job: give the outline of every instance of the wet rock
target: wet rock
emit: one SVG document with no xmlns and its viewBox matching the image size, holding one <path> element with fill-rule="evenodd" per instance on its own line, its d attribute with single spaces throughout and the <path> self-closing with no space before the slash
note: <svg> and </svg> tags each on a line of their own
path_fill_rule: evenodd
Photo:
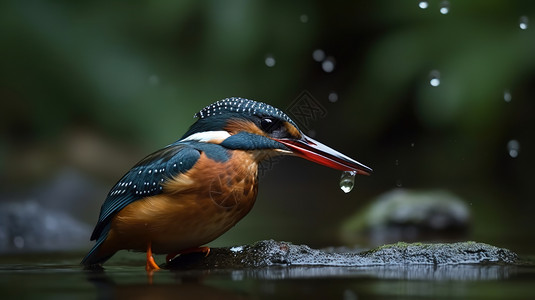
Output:
<svg viewBox="0 0 535 300">
<path fill-rule="evenodd" d="M 212 248 L 210 254 L 205 257 L 203 253 L 197 253 L 179 256 L 163 267 L 171 269 L 196 269 L 261 267 L 281 265 L 288 266 L 339 266 L 354 267 L 396 265 L 445 265 L 498 263 L 511 264 L 518 262 L 518 256 L 512 251 L 482 243 L 468 242 L 445 244 L 400 243 L 389 245 L 358 253 L 335 253 L 317 249 L 313 249 L 305 245 L 299 245 L 271 240 L 267 240 L 248 245 L 225 248 Z"/>
<path fill-rule="evenodd" d="M 66 213 L 52 210 L 44 207 L 38 203 L 33 201 L 28 201 L 24 202 L 12 202 L 0 204 L 0 253 L 26 252 L 49 251 L 66 251 L 75 249 L 79 249 L 88 245 L 88 236 L 90 235 L 91 229 L 88 225 L 76 220 Z"/>
<path fill-rule="evenodd" d="M 447 191 L 417 191 L 402 189 L 396 189 L 379 196 L 369 207 L 349 218 L 343 226 L 341 232 L 343 240 L 347 243 L 359 242 L 362 236 L 368 237 L 368 244 L 379 245 L 398 241 L 439 240 L 462 238 L 469 228 L 470 222 L 470 213 L 467 204 L 458 197 Z"/>
<path fill-rule="evenodd" d="M 498 263 L 514 263 L 518 261 L 518 256 L 513 252 L 507 249 L 497 247 L 482 243 L 470 242 L 448 243 L 429 244 L 421 243 L 414 243 L 410 244 L 401 242 L 395 244 L 383 246 L 360 254 L 360 255 L 380 264 L 427 264 L 440 265 L 463 264 Z"/>
</svg>

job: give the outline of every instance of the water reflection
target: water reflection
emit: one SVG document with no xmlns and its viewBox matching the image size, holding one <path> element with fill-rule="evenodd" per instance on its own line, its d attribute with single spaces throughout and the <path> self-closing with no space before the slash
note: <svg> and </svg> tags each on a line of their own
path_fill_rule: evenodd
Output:
<svg viewBox="0 0 535 300">
<path fill-rule="evenodd" d="M 352 299 L 367 295 L 383 295 L 385 291 L 399 295 L 412 295 L 426 291 L 434 296 L 443 297 L 454 291 L 461 296 L 471 295 L 482 296 L 499 281 L 501 289 L 515 289 L 517 294 L 527 296 L 535 276 L 535 269 L 531 266 L 486 264 L 480 265 L 402 265 L 355 267 L 287 266 L 276 266 L 260 268 L 161 271 L 154 274 L 152 284 L 148 279 L 144 269 L 133 265 L 110 266 L 103 270 L 83 270 L 77 263 L 79 258 L 66 260 L 58 257 L 49 262 L 49 258 L 41 256 L 33 263 L 29 261 L 13 264 L 0 264 L 0 286 L 3 298 L 98 298 L 154 299 L 167 298 L 235 299 L 254 298 L 269 296 L 291 297 L 296 296 L 311 296 L 318 298 L 337 296 L 344 299 Z M 399 289 L 399 285 L 411 286 L 411 290 Z M 459 290 L 459 282 L 463 282 L 463 289 Z M 444 288 L 436 290 L 437 285 Z M 387 291 L 379 287 L 388 287 Z"/>
<path fill-rule="evenodd" d="M 472 265 L 400 265 L 398 266 L 381 266 L 359 267 L 308 267 L 304 266 L 286 267 L 272 267 L 257 269 L 235 270 L 231 272 L 231 278 L 238 280 L 244 280 L 248 278 L 274 280 L 297 279 L 328 278 L 338 277 L 343 278 L 373 278 L 380 279 L 446 281 L 476 281 L 499 280 L 507 279 L 517 274 L 519 266 L 493 265 L 482 266 Z"/>
<path fill-rule="evenodd" d="M 244 299 L 246 296 L 235 293 L 231 290 L 203 283 L 204 275 L 200 273 L 194 275 L 186 274 L 174 278 L 168 272 L 162 273 L 156 273 L 154 277 L 161 277 L 155 282 L 138 282 L 130 280 L 122 284 L 117 282 L 109 275 L 104 271 L 88 271 L 87 276 L 88 281 L 92 283 L 96 289 L 99 299 L 173 299 L 177 297 L 189 299 Z"/>
</svg>

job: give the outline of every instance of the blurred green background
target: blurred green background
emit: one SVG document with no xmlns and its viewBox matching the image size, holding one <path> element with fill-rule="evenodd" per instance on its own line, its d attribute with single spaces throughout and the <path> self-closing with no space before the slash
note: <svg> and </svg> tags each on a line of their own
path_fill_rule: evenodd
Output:
<svg viewBox="0 0 535 300">
<path fill-rule="evenodd" d="M 1 1 L 0 5 L 0 135 L 0 202 L 35 201 L 45 207 L 63 211 L 92 226 L 108 190 L 128 169 L 147 154 L 177 140 L 194 121 L 193 114 L 214 101 L 235 95 L 268 103 L 286 110 L 305 89 L 328 111 L 324 117 L 315 119 L 309 128 L 316 139 L 374 168 L 373 176 L 357 178 L 355 190 L 345 195 L 338 186 L 339 172 L 295 158 L 279 159 L 262 178 L 256 207 L 241 223 L 211 245 L 232 245 L 270 238 L 318 246 L 342 244 L 336 232 L 344 219 L 371 202 L 375 196 L 396 188 L 450 190 L 466 201 L 472 211 L 472 228 L 468 238 L 535 254 L 533 223 L 534 202 L 531 187 L 534 163 L 535 27 L 535 1 L 449 1 L 447 14 L 440 13 L 441 1 L 427 1 L 428 8 L 422 9 L 416 1 L 118 1 Z M 81 187 L 68 189 L 73 177 Z M 527 24 L 525 30 L 520 28 L 521 19 Z M 439 86 L 430 85 L 435 76 Z"/>
</svg>

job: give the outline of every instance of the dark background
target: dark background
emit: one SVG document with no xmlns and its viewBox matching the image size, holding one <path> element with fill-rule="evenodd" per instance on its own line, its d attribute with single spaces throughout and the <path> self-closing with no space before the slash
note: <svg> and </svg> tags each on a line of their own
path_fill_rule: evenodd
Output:
<svg viewBox="0 0 535 300">
<path fill-rule="evenodd" d="M 439 13 L 440 1 L 428 1 L 429 7 L 421 10 L 418 1 L 178 1 L 110 2 L 106 1 L 1 1 L 0 14 L 0 202 L 35 201 L 48 208 L 63 211 L 93 226 L 108 189 L 134 164 L 149 153 L 177 140 L 194 121 L 193 114 L 218 99 L 236 96 L 262 101 L 287 110 L 305 90 L 325 109 L 326 115 L 314 118 L 309 128 L 316 139 L 374 168 L 373 176 L 357 178 L 355 190 L 346 195 L 338 188 L 339 172 L 291 157 L 276 161 L 263 177 L 255 208 L 240 224 L 212 245 L 232 245 L 270 238 L 317 246 L 340 245 L 337 230 L 346 217 L 373 201 L 373 197 L 396 188 L 449 190 L 463 199 L 472 211 L 472 228 L 468 238 L 532 254 L 535 249 L 532 217 L 535 206 L 532 193 L 534 157 L 535 32 L 529 21 L 535 19 L 534 1 L 450 1 L 448 14 Z M 323 50 L 335 68 L 329 73 L 311 56 L 316 49 Z M 517 157 L 511 157 L 507 144 L 514 139 L 520 146 Z M 429 84 L 437 70 L 441 84 L 435 87 Z M 524 31 L 519 25 L 522 15 L 529 20 Z M 275 66 L 267 66 L 266 57 L 275 59 Z M 336 93 L 337 101 L 329 101 L 330 93 Z"/>
</svg>

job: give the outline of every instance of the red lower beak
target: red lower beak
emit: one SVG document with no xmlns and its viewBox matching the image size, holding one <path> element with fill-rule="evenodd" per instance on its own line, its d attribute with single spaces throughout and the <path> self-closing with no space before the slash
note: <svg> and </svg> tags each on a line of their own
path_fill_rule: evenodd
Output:
<svg viewBox="0 0 535 300">
<path fill-rule="evenodd" d="M 345 155 L 321 143 L 303 135 L 301 139 L 297 140 L 291 139 L 275 139 L 286 146 L 296 155 L 306 159 L 326 166 L 335 169 L 345 171 L 354 171 L 362 175 L 370 175 L 372 169 Z"/>
</svg>

